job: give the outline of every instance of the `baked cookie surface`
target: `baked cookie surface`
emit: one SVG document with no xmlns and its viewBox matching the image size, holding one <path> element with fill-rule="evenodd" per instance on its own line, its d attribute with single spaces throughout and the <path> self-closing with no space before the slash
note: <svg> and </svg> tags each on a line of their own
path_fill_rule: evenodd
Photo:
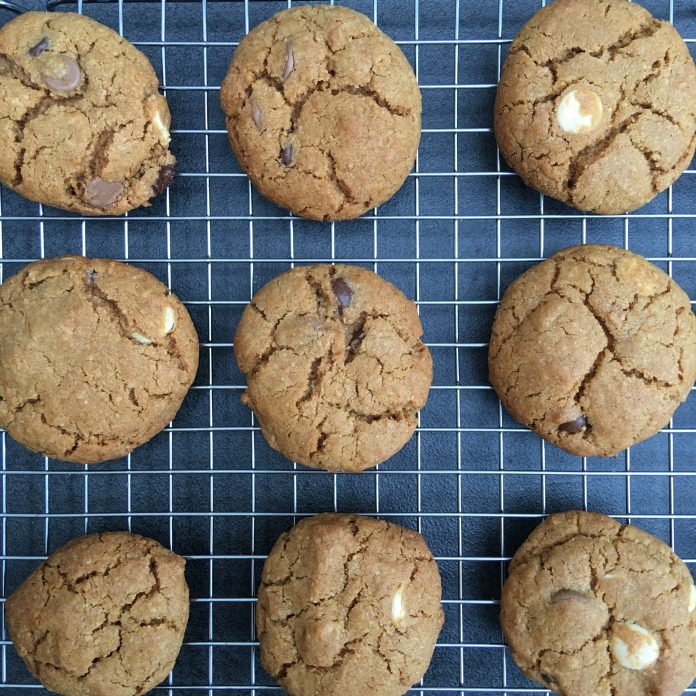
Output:
<svg viewBox="0 0 696 696">
<path fill-rule="evenodd" d="M 58 459 L 82 463 L 94 463 L 123 456 L 161 431 L 174 417 L 195 376 L 198 362 L 198 338 L 187 311 L 169 289 L 147 271 L 111 260 L 69 256 L 32 263 L 0 285 L 0 426 L 26 447 Z"/>
<path fill-rule="evenodd" d="M 491 384 L 512 416 L 550 442 L 573 454 L 587 456 L 610 456 L 656 433 L 667 424 L 678 405 L 687 398 L 696 377 L 696 320 L 686 293 L 665 273 L 637 254 L 613 246 L 585 245 L 566 249 L 526 271 L 509 286 L 501 301 L 492 330 L 488 359 Z"/>
<path fill-rule="evenodd" d="M 415 531 L 369 517 L 341 514 L 322 514 L 303 520 L 278 539 L 264 566 L 258 597 L 256 621 L 263 667 L 293 696 L 365 695 L 400 696 L 422 677 L 428 667 L 444 618 L 441 606 L 441 583 L 438 568 L 424 539 Z"/>
<path fill-rule="evenodd" d="M 420 138 L 421 96 L 413 70 L 399 47 L 363 15 L 347 8 L 330 6 L 303 6 L 280 12 L 253 29 L 239 44 L 222 87 L 221 100 L 232 147 L 241 165 L 259 191 L 271 201 L 303 217 L 321 220 L 351 219 L 386 201 L 400 188 L 414 164 Z"/>
<path fill-rule="evenodd" d="M 528 538 L 513 557 L 502 595 L 501 624 L 515 661 L 527 677 L 565 696 L 679 696 L 696 675 L 696 592 L 688 569 L 666 544 L 642 530 L 596 513 L 572 511 L 549 516 Z"/>
<path fill-rule="evenodd" d="M 641 5 L 623 0 L 557 0 L 536 12 L 514 39 L 502 71 L 494 108 L 496 137 L 504 158 L 529 186 L 581 210 L 609 214 L 622 213 L 644 205 L 675 181 L 691 162 L 696 144 L 696 68 L 686 45 L 672 25 L 654 18 Z"/>
<path fill-rule="evenodd" d="M 406 298 L 400 290 L 371 271 L 356 266 L 336 265 L 297 267 L 280 275 L 257 292 L 244 312 L 236 332 L 234 344 L 237 362 L 248 383 L 242 400 L 254 410 L 268 443 L 291 460 L 313 467 L 334 470 L 359 471 L 378 464 L 397 452 L 410 438 L 417 426 L 417 411 L 425 405 L 432 379 L 432 360 L 428 349 L 421 341 L 422 328 L 415 304 Z"/>
<path fill-rule="evenodd" d="M 171 671 L 181 646 L 189 614 L 189 592 L 184 576 L 185 560 L 152 540 L 124 531 L 78 537 L 60 548 L 35 570 L 8 599 L 5 607 L 8 631 L 17 651 L 31 673 L 48 689 L 64 696 L 138 696 L 151 690 Z"/>
<path fill-rule="evenodd" d="M 175 158 L 168 149 L 170 116 L 166 99 L 158 93 L 158 79 L 148 59 L 132 45 L 106 26 L 80 14 L 28 12 L 19 16 L 0 28 L 0 181 L 30 200 L 88 215 L 119 215 L 144 204 L 169 185 L 173 179 Z"/>
</svg>

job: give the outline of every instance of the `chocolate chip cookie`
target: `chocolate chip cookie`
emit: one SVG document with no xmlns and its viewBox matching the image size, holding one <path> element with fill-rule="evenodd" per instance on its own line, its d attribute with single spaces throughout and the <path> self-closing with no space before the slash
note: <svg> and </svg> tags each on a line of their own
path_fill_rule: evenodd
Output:
<svg viewBox="0 0 696 696">
<path fill-rule="evenodd" d="M 502 594 L 501 625 L 516 663 L 529 678 L 565 696 L 678 696 L 688 687 L 696 675 L 696 592 L 689 570 L 667 545 L 639 528 L 620 524 L 602 514 L 573 511 L 549 516 L 522 545 L 513 558 Z"/>
<path fill-rule="evenodd" d="M 29 576 L 7 600 L 5 607 L 8 631 L 17 651 L 31 673 L 48 689 L 64 696 L 139 696 L 153 689 L 171 671 L 181 646 L 189 614 L 189 592 L 184 576 L 185 560 L 152 540 L 124 531 L 83 536 L 73 540 L 56 551 Z"/>
<path fill-rule="evenodd" d="M 515 37 L 503 68 L 494 108 L 496 137 L 504 158 L 529 186 L 584 211 L 612 214 L 639 208 L 672 184 L 690 163 L 696 146 L 696 66 L 683 40 L 671 24 L 654 18 L 637 3 L 623 0 L 557 0 L 540 9 Z"/>
<path fill-rule="evenodd" d="M 390 198 L 401 187 L 413 165 L 420 140 L 421 96 L 411 65 L 396 44 L 363 15 L 343 6 L 302 6 L 285 10 L 257 26 L 240 42 L 222 86 L 221 99 L 231 143 L 241 165 L 260 192 L 271 201 L 303 217 L 320 220 L 353 219 Z"/>
<path fill-rule="evenodd" d="M 198 339 L 187 310 L 168 288 L 144 270 L 110 260 L 69 256 L 32 263 L 0 286 L 0 426 L 26 447 L 54 458 L 81 463 L 95 463 L 123 456 L 161 431 L 176 414 L 196 374 L 198 359 Z"/>
<path fill-rule="evenodd" d="M 175 159 L 169 150 L 170 115 L 166 99 L 158 93 L 158 79 L 148 59 L 138 50 L 108 27 L 80 14 L 28 12 L 19 16 L 0 28 L 0 181 L 30 200 L 88 215 L 118 215 L 145 204 L 172 182 Z"/>
<path fill-rule="evenodd" d="M 429 351 L 421 341 L 422 328 L 415 305 L 395 287 L 369 270 L 346 265 L 297 267 L 279 276 L 260 290 L 245 309 L 235 336 L 236 359 L 249 384 L 242 400 L 254 410 L 268 443 L 291 460 L 313 467 L 336 471 L 359 471 L 378 464 L 397 452 L 409 440 L 417 424 L 417 411 L 425 405 L 432 379 L 432 361 Z"/>
<path fill-rule="evenodd" d="M 495 318 L 489 349 L 490 381 L 511 415 L 552 443 L 573 454 L 587 456 L 611 456 L 657 432 L 668 423 L 677 406 L 687 398 L 696 377 L 696 320 L 687 295 L 669 276 L 637 254 L 611 246 L 589 245 L 567 248 L 528 270 L 507 288 Z"/>
<path fill-rule="evenodd" d="M 428 667 L 444 618 L 441 606 L 441 583 L 438 568 L 424 539 L 415 531 L 372 518 L 345 514 L 322 514 L 302 521 L 278 539 L 264 566 L 258 597 L 256 620 L 263 667 L 293 696 L 326 696 L 337 694 L 344 696 L 400 696 L 421 679 Z"/>
</svg>

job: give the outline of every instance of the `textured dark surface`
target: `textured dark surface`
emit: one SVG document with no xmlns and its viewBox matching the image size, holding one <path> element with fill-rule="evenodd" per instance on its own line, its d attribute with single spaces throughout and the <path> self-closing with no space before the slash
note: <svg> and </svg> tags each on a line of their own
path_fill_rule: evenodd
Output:
<svg viewBox="0 0 696 696">
<path fill-rule="evenodd" d="M 83 11 L 119 30 L 148 54 L 168 89 L 179 175 L 153 207 L 116 220 L 89 220 L 26 202 L 5 189 L 0 192 L 0 250 L 4 278 L 32 259 L 71 252 L 133 260 L 170 284 L 190 310 L 204 345 L 197 381 L 173 427 L 126 459 L 85 469 L 32 455 L 3 435 L 0 441 L 3 475 L 1 543 L 4 598 L 48 552 L 84 531 L 129 529 L 153 537 L 188 558 L 187 574 L 193 602 L 186 642 L 172 677 L 174 694 L 242 694 L 281 693 L 258 665 L 253 644 L 253 598 L 264 558 L 278 534 L 292 525 L 294 515 L 336 510 L 381 515 L 421 530 L 438 560 L 443 577 L 446 623 L 424 686 L 427 694 L 544 693 L 522 677 L 503 646 L 496 615 L 505 562 L 544 512 L 585 507 L 632 521 L 670 543 L 692 568 L 696 558 L 694 499 L 696 492 L 696 398 L 679 408 L 671 428 L 615 459 L 582 461 L 547 445 L 503 414 L 487 380 L 485 347 L 498 297 L 510 281 L 539 258 L 581 241 L 624 244 L 669 271 L 692 297 L 696 297 L 696 206 L 694 164 L 669 191 L 629 217 L 586 217 L 527 188 L 502 164 L 500 176 L 491 124 L 495 81 L 510 39 L 539 5 L 536 0 L 460 0 L 458 11 L 455 0 L 367 0 L 347 4 L 370 15 L 400 44 L 417 69 L 423 92 L 423 134 L 418 167 L 423 176 L 411 176 L 400 193 L 374 216 L 335 225 L 293 220 L 251 191 L 229 148 L 217 92 L 235 44 L 246 30 L 288 4 L 279 2 L 167 2 L 163 30 L 160 2 L 83 3 Z M 434 360 L 434 386 L 416 437 L 378 472 L 338 476 L 296 468 L 267 446 L 239 398 L 243 387 L 231 346 L 234 328 L 250 295 L 294 260 L 361 260 L 417 300 Z M 2 632 L 0 692 L 20 696 L 40 693 Z M 683 37 L 696 41 L 696 9 L 692 2 L 644 2 L 658 18 L 671 15 Z M 77 3 L 63 3 L 57 10 L 76 10 Z M 0 8 L 0 23 L 13 15 Z"/>
</svg>

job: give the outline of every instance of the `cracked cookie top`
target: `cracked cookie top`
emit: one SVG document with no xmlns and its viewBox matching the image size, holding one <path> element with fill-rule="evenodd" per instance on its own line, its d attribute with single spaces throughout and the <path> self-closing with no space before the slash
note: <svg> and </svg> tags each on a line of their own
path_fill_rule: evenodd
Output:
<svg viewBox="0 0 696 696">
<path fill-rule="evenodd" d="M 29 12 L 16 18 L 0 28 L 0 181 L 29 199 L 86 215 L 118 215 L 145 204 L 172 182 L 175 159 L 168 149 L 170 116 L 166 99 L 158 93 L 158 79 L 148 59 L 138 50 L 112 30 L 87 17 L 72 13 L 43 13 Z"/>
<path fill-rule="evenodd" d="M 525 272 L 509 286 L 503 297 L 494 322 L 489 349 L 490 381 L 511 415 L 549 441 L 572 454 L 587 456 L 610 456 L 660 431 L 669 421 L 677 406 L 687 398 L 696 377 L 696 320 L 686 293 L 666 274 L 637 254 L 611 246 L 587 245 L 567 248 Z"/>
<path fill-rule="evenodd" d="M 679 696 L 696 675 L 696 591 L 687 567 L 666 544 L 639 528 L 621 524 L 602 514 L 572 511 L 549 516 L 528 538 L 513 557 L 502 595 L 501 624 L 516 663 L 529 678 L 565 696 Z"/>
<path fill-rule="evenodd" d="M 441 582 L 436 562 L 422 536 L 413 530 L 367 517 L 344 514 L 322 514 L 302 521 L 278 539 L 264 566 L 258 597 L 256 621 L 263 667 L 293 696 L 340 694 L 344 696 L 400 696 L 421 679 L 428 667 L 444 618 L 441 606 Z"/>
<path fill-rule="evenodd" d="M 345 7 L 324 6 L 304 6 L 283 11 L 257 26 L 240 42 L 222 86 L 221 97 L 231 143 L 243 169 L 261 193 L 275 203 L 303 217 L 320 220 L 353 219 L 390 198 L 401 187 L 413 165 L 420 139 L 421 95 L 412 68 L 400 48 L 365 16 Z"/>
<path fill-rule="evenodd" d="M 312 467 L 334 470 L 359 471 L 378 464 L 397 452 L 409 440 L 417 424 L 417 411 L 425 405 L 432 379 L 432 361 L 428 349 L 421 341 L 422 328 L 415 305 L 395 287 L 369 270 L 354 266 L 320 265 L 294 268 L 271 281 L 258 292 L 244 311 L 235 336 L 235 353 L 240 370 L 246 375 L 248 387 L 242 398 L 256 413 L 263 433 L 270 445 L 292 460 Z"/>
<path fill-rule="evenodd" d="M 495 105 L 495 132 L 502 155 L 528 185 L 581 210 L 607 214 L 621 213 L 641 207 L 674 182 L 691 161 L 696 143 L 696 67 L 683 40 L 671 24 L 655 19 L 637 3 L 620 0 L 557 0 L 538 11 L 515 37 L 503 68 Z"/>
<path fill-rule="evenodd" d="M 0 286 L 0 426 L 26 447 L 54 458 L 81 463 L 94 463 L 121 457 L 153 437 L 173 419 L 196 374 L 198 359 L 198 339 L 187 310 L 165 285 L 144 270 L 111 260 L 69 256 L 32 263 Z"/>
<path fill-rule="evenodd" d="M 152 540 L 126 531 L 79 536 L 57 550 L 29 576 L 7 600 L 5 608 L 8 632 L 18 653 L 34 676 L 48 689 L 64 696 L 139 696 L 151 690 L 171 671 L 181 646 L 189 614 L 189 592 L 184 576 L 185 560 Z"/>
</svg>

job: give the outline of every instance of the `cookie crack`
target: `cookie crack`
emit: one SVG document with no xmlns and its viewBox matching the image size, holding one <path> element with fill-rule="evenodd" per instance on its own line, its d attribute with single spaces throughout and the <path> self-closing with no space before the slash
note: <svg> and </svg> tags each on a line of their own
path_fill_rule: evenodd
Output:
<svg viewBox="0 0 696 696">
<path fill-rule="evenodd" d="M 326 150 L 325 152 L 329 165 L 329 176 L 336 186 L 342 195 L 344 199 L 334 214 L 342 212 L 342 211 L 347 204 L 354 204 L 358 202 L 353 195 L 349 187 L 343 178 L 340 177 L 337 172 L 336 160 L 330 150 Z M 328 220 L 330 214 L 323 216 Z"/>
<path fill-rule="evenodd" d="M 363 342 L 365 338 L 365 333 L 364 329 L 369 315 L 365 312 L 362 312 L 359 317 L 358 320 L 349 325 L 344 324 L 345 330 L 345 337 L 346 347 L 344 361 L 346 365 L 353 361 L 360 351 Z"/>
<path fill-rule="evenodd" d="M 390 409 L 381 413 L 376 414 L 360 412 L 352 409 L 348 409 L 348 414 L 356 421 L 362 422 L 370 424 L 377 421 L 386 420 L 400 421 L 412 418 L 418 409 L 410 402 L 399 410 Z"/>
<path fill-rule="evenodd" d="M 573 155 L 569 161 L 565 186 L 572 200 L 580 178 L 585 171 L 599 160 L 611 147 L 619 136 L 626 132 L 637 120 L 641 113 L 635 112 L 610 129 L 602 139 L 590 144 Z"/>
<path fill-rule="evenodd" d="M 46 92 L 46 88 L 34 82 L 25 69 L 21 67 L 13 57 L 5 53 L 0 53 L 0 68 L 3 61 L 8 68 L 9 68 L 10 76 L 22 83 L 23 86 L 38 92 Z"/>
<path fill-rule="evenodd" d="M 300 408 L 300 405 L 310 400 L 315 393 L 320 388 L 322 374 L 320 370 L 320 367 L 323 361 L 323 357 L 317 357 L 311 363 L 307 380 L 307 388 L 304 394 L 296 401 L 296 407 Z"/>
<path fill-rule="evenodd" d="M 510 51 L 512 55 L 519 52 L 525 52 L 538 67 L 547 68 L 552 74 L 556 83 L 559 66 L 572 60 L 578 55 L 587 54 L 601 59 L 608 55 L 608 62 L 613 62 L 622 50 L 637 40 L 650 37 L 657 33 L 662 27 L 662 22 L 653 18 L 650 22 L 641 25 L 626 32 L 613 43 L 593 51 L 588 50 L 580 46 L 569 47 L 557 56 L 542 62 L 533 57 L 529 48 L 525 44 L 521 44 Z M 548 34 L 543 35 L 551 38 Z"/>
<path fill-rule="evenodd" d="M 368 86 L 350 85 L 345 85 L 331 90 L 334 96 L 343 93 L 364 97 L 370 99 L 381 108 L 396 116 L 406 117 L 412 115 L 412 110 L 397 106 L 391 104 L 374 89 L 369 87 L 370 82 Z"/>
</svg>

